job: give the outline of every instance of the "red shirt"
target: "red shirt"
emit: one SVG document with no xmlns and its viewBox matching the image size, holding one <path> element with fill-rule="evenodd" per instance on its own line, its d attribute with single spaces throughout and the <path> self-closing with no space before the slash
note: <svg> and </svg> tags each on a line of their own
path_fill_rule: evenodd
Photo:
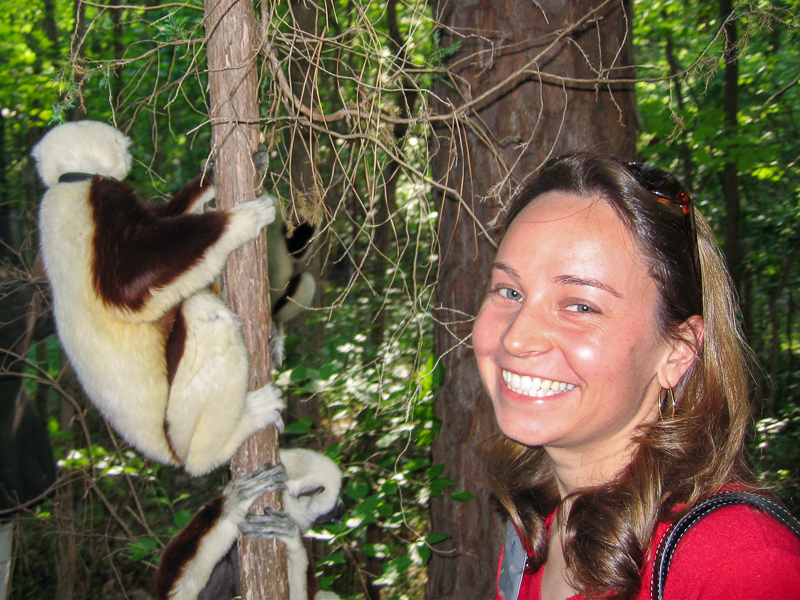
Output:
<svg viewBox="0 0 800 600">
<path fill-rule="evenodd" d="M 761 511 L 744 504 L 721 508 L 706 516 L 691 528 L 681 540 L 674 555 L 666 581 L 664 600 L 777 600 L 800 599 L 800 541 L 789 529 Z M 658 527 L 648 553 L 649 559 L 643 575 L 641 589 L 635 600 L 649 600 L 653 563 L 658 545 L 670 523 L 663 523 Z M 540 600 L 543 567 L 535 573 L 524 573 L 518 600 Z M 574 595 L 567 600 L 586 600 L 580 595 Z M 547 524 L 553 519 L 550 514 Z"/>
</svg>

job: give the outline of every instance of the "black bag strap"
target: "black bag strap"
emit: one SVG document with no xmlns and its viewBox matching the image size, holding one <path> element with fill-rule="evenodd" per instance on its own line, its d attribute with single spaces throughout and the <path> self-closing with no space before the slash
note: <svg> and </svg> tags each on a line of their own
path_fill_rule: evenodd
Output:
<svg viewBox="0 0 800 600">
<path fill-rule="evenodd" d="M 800 523 L 785 509 L 775 502 L 760 494 L 739 490 L 732 490 L 716 494 L 696 506 L 683 517 L 671 525 L 662 538 L 655 558 L 651 586 L 651 600 L 663 600 L 664 589 L 669 568 L 678 543 L 691 527 L 705 516 L 716 510 L 725 506 L 744 504 L 760 509 L 776 519 L 790 529 L 800 540 Z"/>
</svg>

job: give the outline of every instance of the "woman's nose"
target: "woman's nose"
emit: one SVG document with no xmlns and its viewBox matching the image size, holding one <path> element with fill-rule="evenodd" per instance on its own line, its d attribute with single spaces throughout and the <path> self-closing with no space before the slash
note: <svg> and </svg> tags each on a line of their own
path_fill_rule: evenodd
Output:
<svg viewBox="0 0 800 600">
<path fill-rule="evenodd" d="M 504 348 L 509 354 L 517 356 L 540 353 L 546 351 L 550 343 L 546 331 L 544 316 L 537 313 L 534 307 L 523 306 L 509 323 L 501 338 L 501 342 Z"/>
</svg>

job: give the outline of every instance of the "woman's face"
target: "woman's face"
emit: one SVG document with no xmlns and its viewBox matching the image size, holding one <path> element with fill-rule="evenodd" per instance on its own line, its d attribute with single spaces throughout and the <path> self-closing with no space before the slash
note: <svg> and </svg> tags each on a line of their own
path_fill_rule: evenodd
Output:
<svg viewBox="0 0 800 600">
<path fill-rule="evenodd" d="M 509 437 L 528 446 L 544 446 L 552 458 L 559 452 L 587 454 L 599 458 L 624 455 L 636 426 L 656 418 L 660 388 L 659 377 L 670 357 L 670 344 L 660 335 L 657 320 L 658 291 L 623 223 L 606 202 L 551 191 L 539 197 L 516 217 L 501 244 L 492 271 L 490 290 L 475 323 L 473 341 L 481 377 L 491 397 L 499 427 Z"/>
</svg>

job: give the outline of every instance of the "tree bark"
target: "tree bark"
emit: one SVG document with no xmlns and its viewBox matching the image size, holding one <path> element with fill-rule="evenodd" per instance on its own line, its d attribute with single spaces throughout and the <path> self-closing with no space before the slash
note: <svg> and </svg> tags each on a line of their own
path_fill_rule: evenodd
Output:
<svg viewBox="0 0 800 600">
<path fill-rule="evenodd" d="M 72 37 L 74 59 L 78 63 L 83 62 L 85 55 L 85 38 L 86 32 L 85 9 L 85 3 L 81 0 L 75 0 L 74 4 L 75 18 L 75 25 Z M 75 105 L 72 111 L 72 120 L 77 121 L 87 118 L 86 108 L 84 100 L 84 92 L 85 74 L 82 69 L 76 71 L 73 66 L 76 90 L 73 97 Z"/>
<path fill-rule="evenodd" d="M 633 84 L 578 82 L 576 78 L 631 78 L 631 4 L 619 1 L 491 0 L 432 0 L 441 28 L 440 47 L 444 50 L 459 48 L 447 60 L 454 85 L 436 84 L 433 113 L 441 115 L 473 102 L 457 121 L 442 121 L 432 136 L 433 178 L 448 191 L 438 194 L 440 250 L 440 271 L 436 291 L 436 350 L 446 374 L 435 406 L 443 427 L 433 446 L 433 462 L 446 464 L 445 475 L 476 497 L 466 502 L 456 502 L 447 495 L 432 502 L 432 532 L 451 535 L 431 559 L 428 598 L 468 599 L 493 597 L 503 524 L 492 503 L 479 446 L 497 433 L 493 411 L 479 379 L 469 339 L 473 319 L 480 307 L 495 249 L 480 229 L 489 225 L 510 196 L 548 158 L 570 150 L 591 149 L 633 157 L 637 125 Z M 503 81 L 507 82 L 482 100 L 481 95 Z"/>
<path fill-rule="evenodd" d="M 683 94 L 682 78 L 680 76 L 682 70 L 675 52 L 674 42 L 671 32 L 667 32 L 665 48 L 665 56 L 669 66 L 669 73 L 673 80 L 673 88 L 677 106 L 682 121 L 685 116 L 685 106 Z M 679 154 L 681 159 L 683 174 L 683 182 L 688 190 L 692 191 L 694 187 L 694 168 L 692 159 L 691 150 L 685 139 L 682 137 L 678 142 Z M 661 12 L 665 20 L 669 17 L 665 9 Z"/>
<path fill-rule="evenodd" d="M 319 176 L 315 165 L 317 150 L 317 135 L 311 128 L 298 122 L 288 131 L 289 165 L 289 179 L 293 204 L 293 219 L 300 221 L 309 219 L 309 212 L 317 211 L 324 201 L 324 195 L 318 180 Z M 289 79 L 292 92 L 307 107 L 311 107 L 319 93 L 319 76 L 318 61 L 309 59 L 315 55 L 315 41 L 318 37 L 319 5 L 301 0 L 292 0 L 289 5 L 293 25 L 298 35 L 298 42 L 289 55 Z M 304 396 L 293 395 L 287 399 L 287 418 L 291 420 L 310 419 L 315 430 L 320 424 L 319 394 Z M 309 347 L 320 347 L 322 340 L 323 329 L 312 332 L 316 344 Z M 322 280 L 319 268 L 309 268 L 318 283 Z M 318 298 L 321 298 L 323 285 L 318 285 Z"/>
<path fill-rule="evenodd" d="M 738 36 L 736 22 L 730 18 L 733 11 L 733 4 L 731 0 L 720 0 L 720 16 L 723 21 L 725 70 L 724 75 L 724 137 L 728 144 L 728 150 L 738 134 Z M 724 163 L 721 178 L 726 210 L 725 226 L 724 249 L 729 269 L 736 289 L 740 289 L 742 269 L 740 200 L 737 163 L 736 159 L 728 158 Z M 749 307 L 742 307 L 743 311 L 749 311 Z M 746 331 L 746 335 L 753 333 Z"/>
<path fill-rule="evenodd" d="M 229 208 L 241 202 L 255 199 L 260 188 L 259 177 L 251 158 L 259 140 L 258 120 L 257 41 L 257 25 L 253 4 L 246 0 L 207 0 L 205 4 L 205 24 L 208 40 L 207 50 L 209 74 L 210 108 L 217 202 L 223 208 Z M 250 389 L 261 387 L 270 380 L 271 361 L 268 342 L 270 333 L 269 286 L 265 257 L 266 242 L 263 234 L 252 243 L 246 245 L 231 257 L 224 273 L 224 295 L 227 303 L 240 317 L 251 363 Z M 275 540 L 241 539 L 239 550 L 243 597 L 247 599 L 276 599 L 288 597 L 285 547 Z M 274 426 L 252 436 L 237 453 L 231 466 L 235 477 L 241 477 L 267 462 L 278 464 L 278 431 Z M 266 505 L 280 509 L 280 495 L 273 493 L 264 496 L 253 505 L 252 512 L 262 512 Z"/>
</svg>

